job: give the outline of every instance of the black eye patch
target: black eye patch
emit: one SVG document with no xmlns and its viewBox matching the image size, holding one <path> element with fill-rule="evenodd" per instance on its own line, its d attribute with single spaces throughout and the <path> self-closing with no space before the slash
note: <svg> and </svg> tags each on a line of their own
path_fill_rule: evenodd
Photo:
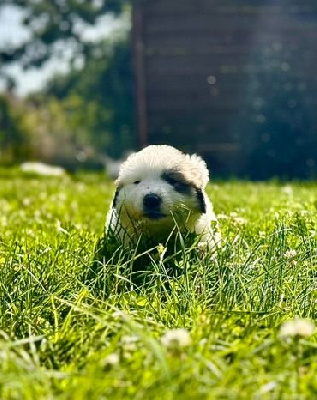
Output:
<svg viewBox="0 0 317 400">
<path fill-rule="evenodd" d="M 174 171 L 164 171 L 161 177 L 165 181 L 173 187 L 176 192 L 189 195 L 191 192 L 191 185 L 187 182 L 185 181 L 183 176 L 180 174 Z"/>
</svg>

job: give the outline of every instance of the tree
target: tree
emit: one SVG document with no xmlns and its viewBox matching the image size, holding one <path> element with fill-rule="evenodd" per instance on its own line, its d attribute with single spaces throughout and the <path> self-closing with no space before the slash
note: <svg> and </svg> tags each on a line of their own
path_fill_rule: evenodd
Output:
<svg viewBox="0 0 317 400">
<path fill-rule="evenodd" d="M 94 146 L 101 153 L 106 153 L 113 157 L 119 157 L 124 150 L 131 149 L 136 141 L 135 134 L 133 113 L 134 109 L 133 98 L 133 84 L 131 62 L 131 47 L 128 38 L 122 38 L 114 42 L 105 41 L 99 44 L 98 52 L 99 56 L 89 60 L 81 70 L 74 70 L 67 74 L 54 77 L 48 84 L 43 96 L 55 97 L 64 103 L 69 103 L 69 98 L 77 98 L 77 107 L 73 108 L 73 115 L 78 115 L 78 129 L 84 129 L 88 132 L 90 144 Z"/>
<path fill-rule="evenodd" d="M 131 58 L 129 37 L 118 38 L 111 43 L 103 39 L 93 42 L 85 39 L 82 34 L 83 26 L 92 25 L 101 17 L 107 13 L 119 15 L 129 6 L 130 0 L 96 0 L 92 1 L 70 0 L 6 0 L 2 4 L 10 4 L 21 8 L 25 14 L 24 23 L 31 32 L 29 40 L 13 48 L 0 49 L 0 67 L 14 61 L 20 63 L 25 69 L 42 66 L 45 62 L 54 57 L 64 57 L 61 48 L 66 52 L 72 49 L 72 61 L 83 60 L 83 66 L 80 70 L 71 63 L 70 73 L 54 77 L 40 94 L 30 96 L 35 108 L 31 120 L 31 125 L 37 133 L 34 147 L 38 149 L 49 143 L 50 152 L 44 155 L 48 159 L 55 158 L 56 153 L 54 149 L 64 149 L 65 156 L 78 148 L 91 145 L 101 153 L 117 157 L 126 149 L 131 149 L 134 141 Z M 43 122 L 43 110 L 46 106 L 46 115 Z M 54 118 L 53 112 L 58 114 L 58 118 Z M 53 144 L 52 139 L 56 140 L 57 146 Z M 61 144 L 65 137 L 65 147 Z"/>
<path fill-rule="evenodd" d="M 36 158 L 46 162 L 62 164 L 70 168 L 74 166 L 78 163 L 78 159 L 91 152 L 91 147 L 87 138 L 88 134 L 87 130 L 89 124 L 83 124 L 85 117 L 81 112 L 83 108 L 82 99 L 75 96 L 70 96 L 63 102 L 53 98 L 46 98 L 38 97 L 39 102 L 37 104 L 34 100 L 28 103 L 29 110 L 25 118 L 25 122 L 28 128 L 32 133 L 32 139 L 30 143 Z M 85 107 L 91 107 L 87 103 Z"/>
<path fill-rule="evenodd" d="M 23 103 L 16 103 L 7 95 L 0 95 L 0 158 L 2 162 L 9 163 L 16 161 L 22 161 L 31 157 L 32 153 L 31 138 L 32 134 L 26 121 L 26 105 Z"/>
<path fill-rule="evenodd" d="M 0 6 L 11 5 L 18 7 L 23 11 L 24 15 L 23 24 L 27 27 L 30 32 L 30 36 L 27 41 L 15 47 L 0 49 L 0 66 L 17 61 L 25 68 L 42 66 L 48 60 L 53 57 L 62 57 L 63 53 L 57 44 L 61 42 L 65 44 L 64 49 L 72 48 L 74 60 L 79 56 L 89 59 L 94 50 L 94 45 L 89 41 L 84 39 L 81 33 L 83 26 L 94 25 L 98 19 L 107 13 L 120 14 L 129 2 L 129 0 L 91 0 L 87 1 L 75 0 L 4 0 Z"/>
</svg>

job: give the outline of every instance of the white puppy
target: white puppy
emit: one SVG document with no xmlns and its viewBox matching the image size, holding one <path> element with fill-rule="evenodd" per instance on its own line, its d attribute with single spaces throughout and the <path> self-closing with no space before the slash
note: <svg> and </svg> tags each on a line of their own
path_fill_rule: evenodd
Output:
<svg viewBox="0 0 317 400">
<path fill-rule="evenodd" d="M 148 244 L 155 245 L 161 243 L 165 244 L 168 239 L 172 237 L 175 232 L 185 233 L 189 231 L 199 235 L 199 246 L 211 248 L 220 244 L 220 237 L 217 222 L 212 206 L 204 190 L 209 180 L 209 173 L 204 161 L 197 155 L 187 155 L 168 145 L 153 145 L 131 155 L 121 166 L 116 184 L 117 187 L 111 208 L 107 217 L 107 235 L 113 235 L 123 246 L 135 246 L 140 238 L 145 239 Z"/>
</svg>

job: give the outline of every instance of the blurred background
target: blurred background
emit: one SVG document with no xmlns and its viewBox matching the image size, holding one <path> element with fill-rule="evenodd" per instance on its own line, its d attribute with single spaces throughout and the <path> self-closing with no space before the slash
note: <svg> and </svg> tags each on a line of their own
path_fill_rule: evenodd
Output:
<svg viewBox="0 0 317 400">
<path fill-rule="evenodd" d="M 81 169 L 99 170 L 116 163 L 128 153 L 150 144 L 171 144 L 183 150 L 201 154 L 208 163 L 214 176 L 223 178 L 234 177 L 265 179 L 276 177 L 283 179 L 315 179 L 317 175 L 317 0 L 26 0 L 1 0 L 0 5 L 0 165 L 9 166 L 28 161 L 38 161 L 61 166 L 70 171 Z"/>
</svg>

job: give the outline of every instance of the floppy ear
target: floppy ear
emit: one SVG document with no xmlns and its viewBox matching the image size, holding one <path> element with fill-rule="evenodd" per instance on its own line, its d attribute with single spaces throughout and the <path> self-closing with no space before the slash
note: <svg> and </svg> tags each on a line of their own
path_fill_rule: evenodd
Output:
<svg viewBox="0 0 317 400">
<path fill-rule="evenodd" d="M 205 212 L 206 214 L 206 204 L 204 196 L 202 189 L 197 189 L 196 191 L 197 195 L 198 207 L 200 212 L 204 214 Z"/>
<path fill-rule="evenodd" d="M 190 156 L 190 161 L 195 168 L 199 171 L 200 171 L 202 180 L 202 188 L 205 188 L 209 181 L 209 171 L 205 162 L 201 157 L 196 154 L 194 154 Z"/>
<path fill-rule="evenodd" d="M 115 208 L 117 204 L 118 197 L 119 195 L 120 187 L 117 187 L 115 191 L 115 192 L 112 202 L 112 207 Z"/>
</svg>

